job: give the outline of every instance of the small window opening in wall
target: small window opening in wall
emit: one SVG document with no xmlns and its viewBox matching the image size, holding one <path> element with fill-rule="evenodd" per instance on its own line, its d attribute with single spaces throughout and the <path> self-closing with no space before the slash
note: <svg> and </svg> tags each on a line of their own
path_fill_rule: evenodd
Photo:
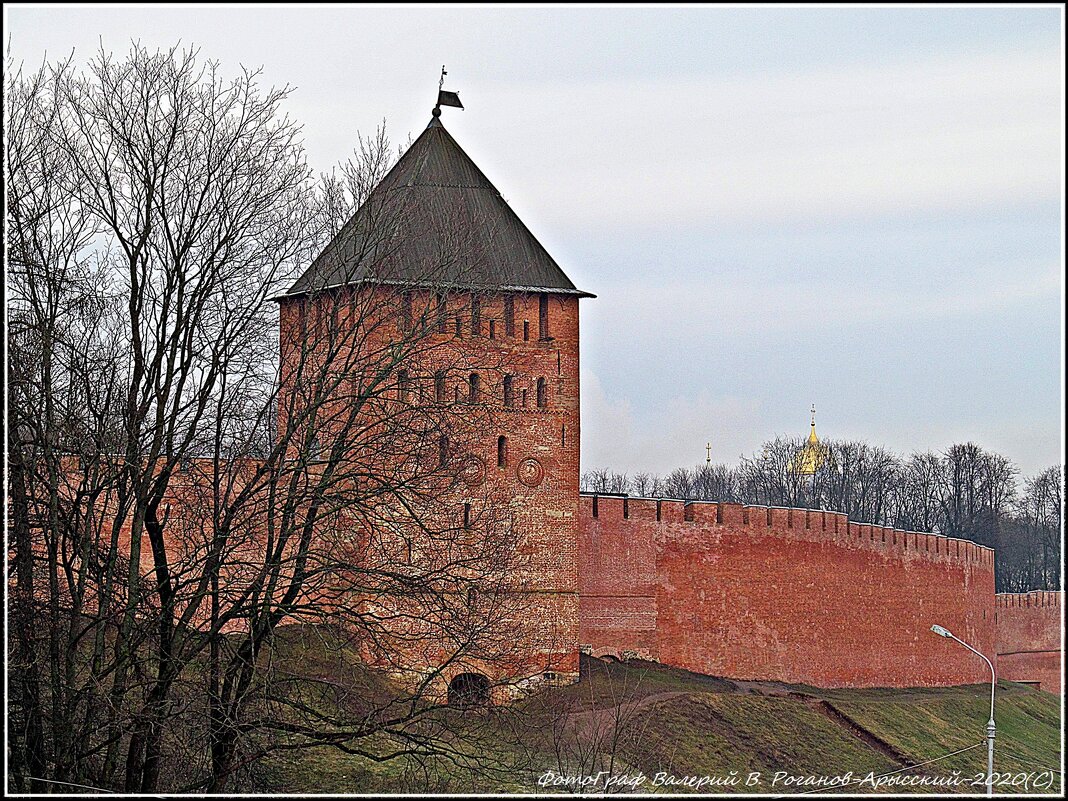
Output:
<svg viewBox="0 0 1068 801">
<path fill-rule="evenodd" d="M 561 425 L 561 445 L 564 446 L 566 445 L 566 425 Z"/>
<path fill-rule="evenodd" d="M 716 510 L 716 524 L 723 524 L 723 509 L 721 503 L 717 503 Z"/>
<path fill-rule="evenodd" d="M 504 311 L 505 337 L 514 337 L 514 299 L 511 295 L 504 298 Z"/>
<path fill-rule="evenodd" d="M 481 332 L 481 299 L 476 296 L 472 296 L 471 301 L 471 309 L 470 326 L 472 336 L 480 336 Z"/>
<path fill-rule="evenodd" d="M 661 521 L 662 509 L 662 501 L 658 499 L 656 503 L 656 519 L 658 522 Z"/>
<path fill-rule="evenodd" d="M 462 318 L 458 315 L 454 317 L 455 329 L 455 337 L 462 337 Z"/>
<path fill-rule="evenodd" d="M 453 678 L 449 685 L 448 692 L 448 700 L 450 705 L 462 708 L 468 708 L 488 705 L 490 701 L 490 688 L 489 681 L 484 675 L 475 673 L 462 673 Z"/>
<path fill-rule="evenodd" d="M 505 375 L 503 382 L 503 399 L 505 407 L 510 408 L 514 405 L 514 378 L 510 375 Z"/>
<path fill-rule="evenodd" d="M 398 399 L 402 402 L 407 402 L 409 399 L 410 379 L 408 370 L 400 370 L 398 373 Z"/>
<path fill-rule="evenodd" d="M 545 340 L 549 339 L 548 311 L 548 295 L 542 292 L 539 297 L 539 340 Z"/>
<path fill-rule="evenodd" d="M 497 460 L 499 468 L 505 468 L 507 459 L 507 438 L 504 436 L 499 436 L 497 444 Z"/>
<path fill-rule="evenodd" d="M 557 371 L 559 375 L 561 372 L 561 355 L 558 351 L 557 356 Z"/>
<path fill-rule="evenodd" d="M 442 468 L 447 464 L 448 458 L 448 438 L 445 434 L 439 436 L 439 464 Z"/>
<path fill-rule="evenodd" d="M 446 302 L 444 293 L 438 292 L 435 296 L 435 316 L 438 333 L 444 334 L 447 333 L 447 325 Z"/>
<path fill-rule="evenodd" d="M 489 322 L 489 339 L 493 340 L 496 339 L 496 321 L 491 319 Z"/>
<path fill-rule="evenodd" d="M 547 671 L 543 673 L 543 679 L 547 681 L 556 681 L 557 677 L 556 673 L 552 671 Z"/>
<path fill-rule="evenodd" d="M 544 378 L 539 378 L 537 382 L 537 406 L 543 408 L 547 406 L 547 395 L 546 382 Z"/>
<path fill-rule="evenodd" d="M 460 390 L 459 386 L 458 386 L 454 388 L 454 398 L 455 402 L 459 403 L 460 399 Z"/>
<path fill-rule="evenodd" d="M 471 373 L 469 376 L 469 385 L 468 402 L 472 404 L 477 403 L 478 399 L 480 379 L 477 373 Z"/>
<path fill-rule="evenodd" d="M 625 497 L 623 500 L 623 515 L 624 519 L 629 519 L 629 499 Z"/>
<path fill-rule="evenodd" d="M 523 325 L 523 339 L 528 342 L 529 339 L 529 321 L 524 320 Z"/>
<path fill-rule="evenodd" d="M 465 502 L 463 506 L 463 525 L 464 529 L 470 529 L 471 525 L 471 505 L 469 502 Z"/>
<path fill-rule="evenodd" d="M 445 385 L 445 372 L 442 370 L 438 370 L 435 374 L 434 380 L 435 394 L 435 401 L 439 403 L 445 403 Z"/>
<path fill-rule="evenodd" d="M 524 388 L 521 392 L 521 404 L 523 408 L 527 408 L 527 390 Z"/>
<path fill-rule="evenodd" d="M 592 516 L 597 519 L 598 516 L 598 496 L 594 495 L 592 501 Z"/>
<path fill-rule="evenodd" d="M 772 524 L 772 517 L 773 519 L 772 511 L 769 507 L 766 511 L 766 525 L 770 527 Z"/>
</svg>

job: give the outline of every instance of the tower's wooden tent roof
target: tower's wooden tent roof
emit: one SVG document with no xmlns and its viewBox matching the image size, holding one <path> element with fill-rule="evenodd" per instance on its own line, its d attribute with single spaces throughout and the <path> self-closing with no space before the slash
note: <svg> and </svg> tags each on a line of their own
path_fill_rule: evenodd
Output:
<svg viewBox="0 0 1068 801">
<path fill-rule="evenodd" d="M 491 183 L 435 117 L 344 226 L 286 294 L 301 295 L 350 284 L 377 283 L 493 291 L 531 291 L 593 296 L 577 289 Z"/>
</svg>

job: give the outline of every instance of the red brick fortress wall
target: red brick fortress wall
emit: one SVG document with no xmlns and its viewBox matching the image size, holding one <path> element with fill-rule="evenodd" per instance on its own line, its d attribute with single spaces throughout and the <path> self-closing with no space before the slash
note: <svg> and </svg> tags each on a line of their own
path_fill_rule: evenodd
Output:
<svg viewBox="0 0 1068 801">
<path fill-rule="evenodd" d="M 995 613 L 997 628 L 997 669 L 1000 677 L 1011 681 L 1036 682 L 1040 689 L 1056 694 L 1062 691 L 1062 668 L 1063 654 L 1062 631 L 1062 591 L 1033 591 L 1024 593 L 997 594 L 995 601 Z"/>
<path fill-rule="evenodd" d="M 595 518 L 593 496 L 583 495 L 580 504 L 580 641 L 596 654 L 634 652 L 643 657 L 708 674 L 744 679 L 776 680 L 829 687 L 864 686 L 940 686 L 988 681 L 987 665 L 965 649 L 928 631 L 937 622 L 993 658 L 995 645 L 993 552 L 972 542 L 851 522 L 842 514 L 807 510 L 599 496 Z"/>
</svg>

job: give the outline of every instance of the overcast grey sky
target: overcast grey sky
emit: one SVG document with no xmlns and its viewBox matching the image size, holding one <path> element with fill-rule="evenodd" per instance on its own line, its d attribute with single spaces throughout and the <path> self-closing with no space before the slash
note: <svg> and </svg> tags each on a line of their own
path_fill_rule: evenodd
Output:
<svg viewBox="0 0 1068 801">
<path fill-rule="evenodd" d="M 716 461 L 734 462 L 777 434 L 804 435 L 813 402 L 821 435 L 868 440 L 902 453 L 971 440 L 1013 459 L 1026 476 L 1062 460 L 1064 83 L 1063 16 L 1060 8 L 782 8 L 200 7 L 6 7 L 3 12 L 13 55 L 33 65 L 74 52 L 82 63 L 99 47 L 124 53 L 133 38 L 152 48 L 193 43 L 228 71 L 262 65 L 264 84 L 296 86 L 286 109 L 304 125 L 309 163 L 323 172 L 349 154 L 359 132 L 370 133 L 384 117 L 394 142 L 406 141 L 429 121 L 441 64 L 448 65 L 447 88 L 458 90 L 467 110 L 445 109 L 444 123 L 578 286 L 599 296 L 582 307 L 582 467 L 659 471 L 701 462 L 709 439 Z"/>
</svg>

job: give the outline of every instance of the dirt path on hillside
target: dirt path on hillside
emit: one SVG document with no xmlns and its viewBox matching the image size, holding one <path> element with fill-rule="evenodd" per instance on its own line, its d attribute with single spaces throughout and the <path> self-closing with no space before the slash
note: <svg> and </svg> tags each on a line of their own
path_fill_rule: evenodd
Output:
<svg viewBox="0 0 1068 801">
<path fill-rule="evenodd" d="M 827 700 L 793 690 L 780 683 L 771 681 L 732 681 L 735 689 L 727 694 L 750 694 L 797 701 L 832 722 L 846 733 L 899 767 L 913 767 L 916 763 L 913 759 L 860 724 Z M 651 707 L 678 697 L 701 694 L 700 691 L 687 690 L 655 693 L 619 705 L 569 714 L 565 730 L 571 733 L 588 736 L 610 731 L 616 725 L 622 727 L 638 713 Z"/>
</svg>

